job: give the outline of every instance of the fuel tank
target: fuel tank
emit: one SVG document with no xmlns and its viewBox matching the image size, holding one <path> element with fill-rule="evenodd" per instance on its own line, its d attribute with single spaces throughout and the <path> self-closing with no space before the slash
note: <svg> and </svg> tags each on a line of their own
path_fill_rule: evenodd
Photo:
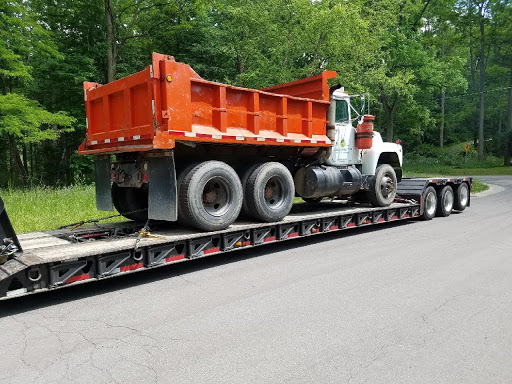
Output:
<svg viewBox="0 0 512 384">
<path fill-rule="evenodd" d="M 324 166 L 309 166 L 300 168 L 295 174 L 294 178 L 295 188 L 298 195 L 302 197 L 309 198 L 343 196 L 347 196 L 355 193 L 360 190 L 362 183 L 362 176 L 359 170 L 353 166 L 344 167 Z"/>
</svg>

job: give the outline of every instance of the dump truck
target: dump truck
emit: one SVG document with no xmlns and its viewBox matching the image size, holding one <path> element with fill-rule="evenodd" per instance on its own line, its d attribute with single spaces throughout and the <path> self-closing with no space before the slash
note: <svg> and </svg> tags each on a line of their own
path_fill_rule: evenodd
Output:
<svg viewBox="0 0 512 384">
<path fill-rule="evenodd" d="M 349 95 L 337 85 L 329 87 L 328 81 L 337 75 L 325 70 L 321 75 L 260 90 L 240 88 L 204 80 L 187 65 L 160 54 L 153 54 L 152 63 L 146 70 L 102 86 L 95 83 L 84 83 L 87 123 L 87 135 L 78 152 L 95 155 L 96 202 L 99 210 L 117 210 L 132 221 L 90 225 L 79 222 L 61 228 L 17 235 L 0 196 L 0 300 L 96 281 L 219 254 L 325 234 L 419 219 L 430 220 L 436 216 L 447 217 L 454 211 L 464 211 L 470 204 L 471 177 L 402 178 L 402 147 L 395 143 L 384 143 L 378 133 L 373 131 L 373 116 L 351 107 Z M 304 202 L 294 202 L 295 195 L 301 197 Z"/>
<path fill-rule="evenodd" d="M 140 221 L 153 220 L 178 221 L 182 224 L 207 231 L 226 229 L 241 215 L 262 222 L 278 222 L 288 215 L 296 195 L 308 202 L 317 202 L 324 198 L 352 198 L 356 201 L 368 201 L 375 207 L 389 206 L 395 199 L 397 184 L 401 179 L 402 147 L 398 143 L 384 143 L 379 133 L 373 130 L 373 116 L 358 112 L 350 103 L 351 97 L 338 85 L 329 86 L 328 80 L 336 77 L 336 72 L 326 70 L 320 75 L 258 90 L 238 87 L 204 80 L 187 64 L 176 62 L 173 57 L 153 53 L 151 64 L 145 70 L 104 85 L 89 82 L 83 83 L 87 124 L 86 137 L 79 149 L 79 154 L 92 154 L 95 158 L 95 178 L 97 209 L 111 211 L 114 207 L 127 218 Z"/>
</svg>

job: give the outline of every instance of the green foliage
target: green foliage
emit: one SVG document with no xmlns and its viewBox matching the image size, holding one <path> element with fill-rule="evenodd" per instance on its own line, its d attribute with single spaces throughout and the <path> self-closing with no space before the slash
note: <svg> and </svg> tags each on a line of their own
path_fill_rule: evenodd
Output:
<svg viewBox="0 0 512 384">
<path fill-rule="evenodd" d="M 422 145 L 413 152 L 405 152 L 404 157 L 404 170 L 408 176 L 415 176 L 427 174 L 438 175 L 467 175 L 465 176 L 498 174 L 505 175 L 512 175 L 512 167 L 503 167 L 501 159 L 491 155 L 487 156 L 483 161 L 478 161 L 477 149 L 471 146 L 467 155 L 465 155 L 465 145 L 468 143 L 459 143 L 450 147 L 440 148 L 429 145 Z"/>
<path fill-rule="evenodd" d="M 56 113 L 51 113 L 41 107 L 37 101 L 28 99 L 18 94 L 13 93 L 9 93 L 5 95 L 0 95 L 0 135 L 5 134 L 21 138 L 24 143 L 37 142 L 49 139 L 57 139 L 59 131 L 55 128 L 50 127 L 68 126 L 75 120 L 62 112 Z M 47 129 L 42 128 L 46 125 Z"/>
<path fill-rule="evenodd" d="M 19 182 L 41 184 L 69 184 L 76 181 L 91 182 L 91 158 L 76 156 L 76 149 L 85 136 L 85 120 L 82 81 L 107 82 L 107 48 L 114 53 L 116 78 L 123 77 L 146 67 L 153 51 L 174 55 L 178 61 L 188 63 L 205 79 L 242 86 L 260 88 L 317 74 L 326 69 L 338 71 L 338 81 L 351 93 L 369 92 L 377 130 L 403 141 L 408 155 L 418 148 L 421 159 L 429 161 L 422 153 L 424 145 L 438 145 L 441 120 L 441 94 L 445 94 L 444 145 L 474 140 L 477 131 L 478 103 L 479 2 L 452 0 L 421 1 L 367 0 L 248 0 L 177 0 L 172 2 L 156 0 L 14 0 L 0 3 L 0 147 L 9 149 L 0 153 L 0 186 Z M 485 135 L 487 153 L 501 156 L 512 139 L 512 130 L 507 126 L 508 80 L 512 65 L 512 3 L 500 0 L 490 0 L 484 14 L 485 34 L 484 38 L 486 79 Z M 104 6 L 110 2 L 112 6 L 113 40 L 107 39 L 107 18 Z"/>
</svg>

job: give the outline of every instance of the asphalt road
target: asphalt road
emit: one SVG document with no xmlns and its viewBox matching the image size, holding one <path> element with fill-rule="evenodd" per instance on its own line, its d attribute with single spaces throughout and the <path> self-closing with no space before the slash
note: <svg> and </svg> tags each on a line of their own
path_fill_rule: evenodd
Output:
<svg viewBox="0 0 512 384">
<path fill-rule="evenodd" d="M 282 383 L 511 383 L 512 377 L 512 178 L 496 177 L 485 180 L 501 187 L 493 190 L 494 194 L 476 198 L 465 212 L 427 222 L 413 222 L 353 230 L 340 234 L 330 234 L 186 263 L 179 265 L 0 303 L 0 383 Z"/>
</svg>

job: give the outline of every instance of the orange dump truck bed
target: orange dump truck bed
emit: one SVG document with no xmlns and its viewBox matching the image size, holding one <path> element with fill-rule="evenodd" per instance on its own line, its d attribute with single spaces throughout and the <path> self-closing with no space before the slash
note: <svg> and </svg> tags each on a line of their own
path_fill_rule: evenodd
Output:
<svg viewBox="0 0 512 384">
<path fill-rule="evenodd" d="M 327 80 L 336 76 L 336 72 L 326 71 L 321 75 L 260 90 L 248 89 L 203 80 L 189 65 L 176 62 L 172 57 L 154 53 L 151 65 L 142 71 L 105 85 L 88 82 L 84 83 L 87 124 L 87 137 L 78 150 L 80 154 L 109 153 L 174 148 L 176 141 L 195 141 L 231 144 L 304 146 L 313 147 L 330 146 L 330 141 L 326 134 L 326 113 L 329 106 L 329 91 Z"/>
</svg>

